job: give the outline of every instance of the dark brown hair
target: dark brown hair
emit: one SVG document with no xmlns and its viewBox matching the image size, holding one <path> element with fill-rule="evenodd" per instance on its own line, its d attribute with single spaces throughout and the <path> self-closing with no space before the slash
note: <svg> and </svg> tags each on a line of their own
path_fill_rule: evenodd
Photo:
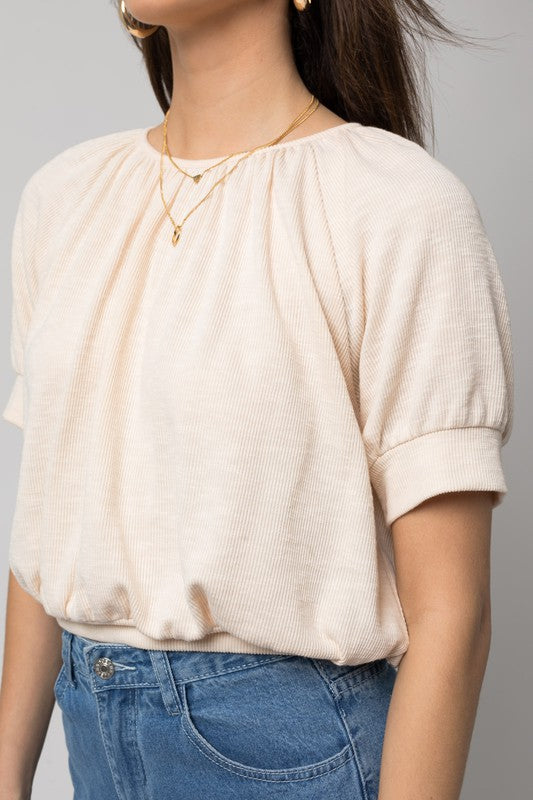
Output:
<svg viewBox="0 0 533 800">
<path fill-rule="evenodd" d="M 348 122 L 354 121 L 386 129 L 425 146 L 425 128 L 427 123 L 424 106 L 428 96 L 425 45 L 432 40 L 453 44 L 480 45 L 473 38 L 454 31 L 425 0 L 316 0 L 302 12 L 298 11 L 291 0 L 287 0 L 291 42 L 295 63 L 302 80 L 310 92 L 326 107 Z M 142 54 L 150 82 L 161 109 L 166 113 L 172 96 L 173 78 L 171 55 L 167 30 L 162 25 L 154 34 L 143 39 L 131 37 Z M 434 126 L 432 110 L 428 101 L 430 133 L 434 145 Z"/>
</svg>

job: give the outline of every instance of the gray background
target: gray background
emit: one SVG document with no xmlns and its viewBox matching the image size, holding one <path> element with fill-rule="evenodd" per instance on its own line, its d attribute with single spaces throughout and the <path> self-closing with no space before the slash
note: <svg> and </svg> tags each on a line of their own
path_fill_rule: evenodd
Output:
<svg viewBox="0 0 533 800">
<path fill-rule="evenodd" d="M 429 63 L 437 142 L 432 154 L 456 173 L 470 189 L 477 202 L 502 273 L 511 314 L 516 374 L 515 422 L 512 437 L 502 452 L 509 493 L 493 514 L 492 565 L 493 638 L 461 800 L 511 800 L 531 796 L 531 688 L 532 638 L 531 568 L 533 553 L 530 518 L 532 429 L 529 411 L 531 400 L 531 348 L 530 307 L 531 289 L 532 160 L 531 156 L 533 8 L 532 0 L 468 0 L 446 0 L 433 6 L 451 23 L 467 33 L 500 38 L 489 43 L 497 50 L 462 49 L 440 45 L 430 48 Z M 0 238 L 1 262 L 0 399 L 6 404 L 12 380 L 9 352 L 11 287 L 10 282 L 10 242 L 18 197 L 25 180 L 45 161 L 74 143 L 117 130 L 156 125 L 163 119 L 144 71 L 141 56 L 122 29 L 110 0 L 94 4 L 28 0 L 4 5 L 1 83 L 4 111 L 1 146 L 3 155 Z M 2 419 L 0 442 L 2 457 L 0 558 L 1 562 L 0 612 L 4 621 L 7 580 L 7 557 L 10 525 L 15 503 L 22 432 Z M 36 776 L 32 800 L 47 800 L 72 797 L 60 711 L 55 706 Z"/>
</svg>

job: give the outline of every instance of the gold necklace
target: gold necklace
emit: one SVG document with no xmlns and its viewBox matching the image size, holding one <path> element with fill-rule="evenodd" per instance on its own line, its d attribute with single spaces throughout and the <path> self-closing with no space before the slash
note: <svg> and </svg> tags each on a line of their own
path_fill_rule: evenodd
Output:
<svg viewBox="0 0 533 800">
<path fill-rule="evenodd" d="M 168 119 L 170 108 L 165 115 L 163 125 L 163 144 L 165 153 L 173 165 L 183 174 L 192 179 L 197 183 L 203 176 L 206 172 L 219 166 L 233 156 L 248 151 L 238 151 L 227 156 L 214 164 L 209 166 L 202 172 L 198 174 L 192 175 L 181 168 L 174 160 L 168 149 L 167 129 Z M 285 136 L 308 116 L 308 112 L 313 104 L 318 105 L 318 101 L 312 94 L 311 100 L 307 107 L 296 118 L 286 131 L 285 131 L 278 137 L 266 144 L 261 146 L 265 147 L 276 143 Z"/>
<path fill-rule="evenodd" d="M 306 111 L 301 113 L 281 135 L 267 144 L 259 145 L 251 150 L 246 152 L 244 156 L 237 161 L 211 188 L 208 192 L 187 214 L 179 225 L 175 221 L 171 214 L 164 196 L 163 187 L 163 163 L 165 152 L 169 150 L 166 145 L 166 128 L 164 125 L 164 137 L 163 146 L 161 152 L 159 181 L 161 198 L 167 215 L 171 221 L 173 228 L 172 243 L 174 247 L 178 243 L 183 225 L 190 215 L 209 197 L 211 193 L 226 177 L 232 173 L 241 162 L 260 149 L 268 147 L 278 142 L 292 130 L 299 125 L 318 108 L 319 102 L 313 95 L 312 100 Z M 228 156 L 218 163 L 222 163 L 232 156 Z M 235 155 L 244 151 L 239 151 L 231 155 Z M 315 108 L 310 109 L 311 104 Z"/>
</svg>

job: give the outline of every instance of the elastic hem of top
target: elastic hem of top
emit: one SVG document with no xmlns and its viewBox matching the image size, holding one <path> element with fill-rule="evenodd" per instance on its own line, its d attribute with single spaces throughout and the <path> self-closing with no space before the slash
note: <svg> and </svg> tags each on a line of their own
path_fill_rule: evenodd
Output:
<svg viewBox="0 0 533 800">
<path fill-rule="evenodd" d="M 227 632 L 217 631 L 209 634 L 203 638 L 195 641 L 179 639 L 155 639 L 144 634 L 133 626 L 117 624 L 99 624 L 85 623 L 56 618 L 59 625 L 71 633 L 101 642 L 126 644 L 133 647 L 158 650 L 195 651 L 277 654 L 277 651 L 252 644 Z"/>
</svg>

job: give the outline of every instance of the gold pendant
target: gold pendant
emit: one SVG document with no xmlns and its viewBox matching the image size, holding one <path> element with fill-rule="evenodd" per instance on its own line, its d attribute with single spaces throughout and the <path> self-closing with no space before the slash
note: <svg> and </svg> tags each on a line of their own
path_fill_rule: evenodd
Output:
<svg viewBox="0 0 533 800">
<path fill-rule="evenodd" d="M 193 180 L 194 180 L 197 184 L 202 176 L 202 174 L 198 174 L 193 176 Z"/>
<path fill-rule="evenodd" d="M 174 230 L 174 232 L 172 238 L 172 243 L 175 247 L 180 237 L 181 232 L 181 228 L 182 226 L 177 225 Z"/>
</svg>

